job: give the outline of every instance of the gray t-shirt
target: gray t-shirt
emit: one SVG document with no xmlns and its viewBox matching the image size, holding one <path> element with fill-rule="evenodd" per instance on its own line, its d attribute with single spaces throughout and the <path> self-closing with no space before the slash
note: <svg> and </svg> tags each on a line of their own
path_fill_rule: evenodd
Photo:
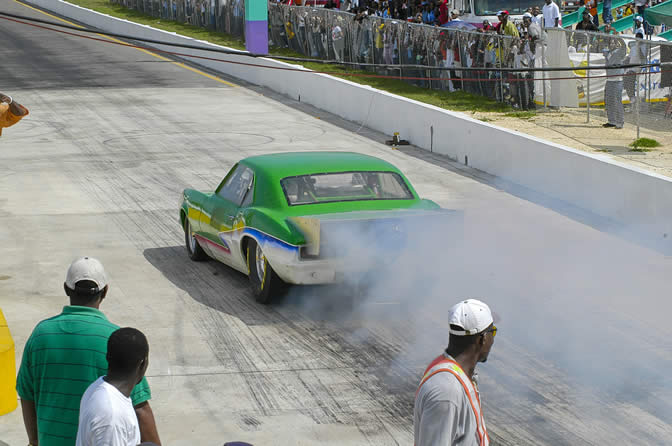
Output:
<svg viewBox="0 0 672 446">
<path fill-rule="evenodd" d="M 446 372 L 440 372 L 429 378 L 421 387 L 415 400 L 414 415 L 414 430 L 415 446 L 476 446 L 480 444 L 477 432 L 477 421 L 468 398 L 462 385 L 452 373 Z"/>
</svg>

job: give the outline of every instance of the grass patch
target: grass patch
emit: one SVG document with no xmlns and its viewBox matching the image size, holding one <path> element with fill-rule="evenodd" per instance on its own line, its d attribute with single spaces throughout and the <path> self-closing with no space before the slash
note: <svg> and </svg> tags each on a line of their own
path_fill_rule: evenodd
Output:
<svg viewBox="0 0 672 446">
<path fill-rule="evenodd" d="M 509 112 L 504 114 L 504 117 L 511 117 L 521 119 L 530 119 L 536 117 L 536 112 L 532 111 L 518 111 L 514 112 Z"/>
<path fill-rule="evenodd" d="M 630 151 L 651 151 L 649 150 L 637 150 L 643 148 L 650 148 L 659 147 L 661 144 L 657 140 L 649 138 L 639 138 L 632 142 L 629 146 L 634 148 Z"/>
<path fill-rule="evenodd" d="M 512 110 L 510 106 L 483 97 L 460 91 L 452 92 L 432 90 L 412 85 L 398 79 L 360 77 L 364 74 L 373 74 L 367 71 L 350 69 L 340 65 L 305 62 L 305 63 L 291 62 L 312 70 L 324 72 L 359 84 L 366 85 L 408 98 L 449 110 L 459 111 L 506 112 Z M 155 18 L 133 10 L 111 3 L 107 0 L 67 0 L 71 3 L 116 17 L 197 39 L 232 48 L 245 50 L 245 46 L 243 41 L 227 34 L 169 20 Z M 288 48 L 270 48 L 270 55 L 297 57 L 307 57 Z"/>
<path fill-rule="evenodd" d="M 240 50 L 245 50 L 245 46 L 244 41 L 230 35 L 202 28 L 186 23 L 157 18 L 139 12 L 116 4 L 111 3 L 107 0 L 66 0 L 70 3 L 112 16 L 120 18 L 166 31 L 173 32 L 183 35 Z"/>
<path fill-rule="evenodd" d="M 633 148 L 628 151 L 630 152 L 649 152 L 653 151 L 652 149 L 644 148 Z"/>
<path fill-rule="evenodd" d="M 610 153 L 611 153 L 611 150 L 607 149 L 596 149 L 597 152 Z"/>
<path fill-rule="evenodd" d="M 483 122 L 490 122 L 494 120 L 487 117 L 478 117 L 480 118 L 476 118 Z"/>
</svg>

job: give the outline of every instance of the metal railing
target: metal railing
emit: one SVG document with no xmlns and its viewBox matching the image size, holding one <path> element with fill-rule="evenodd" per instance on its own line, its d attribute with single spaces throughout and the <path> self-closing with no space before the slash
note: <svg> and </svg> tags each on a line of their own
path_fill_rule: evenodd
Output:
<svg viewBox="0 0 672 446">
<path fill-rule="evenodd" d="M 643 39 L 628 35 L 614 35 L 602 33 L 563 30 L 560 35 L 564 40 L 569 64 L 578 68 L 573 72 L 576 88 L 576 106 L 585 110 L 586 122 L 590 122 L 592 114 L 606 118 L 608 122 L 620 127 L 626 122 L 637 126 L 638 136 L 640 127 L 656 130 L 668 130 L 672 128 L 670 101 L 670 90 L 672 80 L 672 43 Z M 607 66 L 600 70 L 581 70 L 586 66 Z M 610 68 L 619 65 L 645 65 L 640 67 Z M 645 66 L 659 63 L 665 64 L 660 66 Z"/>
<path fill-rule="evenodd" d="M 363 17 L 331 9 L 289 6 L 271 3 L 269 7 L 269 39 L 272 46 L 289 48 L 309 58 L 330 60 L 407 82 L 420 87 L 452 91 L 458 89 L 505 103 L 519 109 L 562 108 L 585 114 L 586 123 L 596 116 L 607 118 L 609 108 L 619 107 L 614 124 L 620 126 L 622 106 L 625 121 L 633 124 L 661 128 L 669 127 L 671 109 L 669 100 L 672 68 L 646 67 L 618 70 L 608 69 L 586 70 L 585 65 L 596 66 L 628 64 L 647 64 L 672 61 L 672 43 L 637 39 L 630 36 L 567 30 L 557 28 L 543 31 L 538 39 L 532 40 L 525 35 L 517 38 L 486 32 L 431 26 L 372 16 Z M 117 3 L 157 17 L 186 22 L 244 38 L 244 0 L 112 0 Z M 558 67 L 576 67 L 571 71 L 542 71 Z M 541 71 L 524 71 L 525 68 L 537 68 Z"/>
<path fill-rule="evenodd" d="M 226 33 L 239 38 L 244 38 L 245 19 L 244 8 L 244 0 L 120 0 L 109 0 L 112 2 L 154 17 L 186 23 Z"/>
</svg>

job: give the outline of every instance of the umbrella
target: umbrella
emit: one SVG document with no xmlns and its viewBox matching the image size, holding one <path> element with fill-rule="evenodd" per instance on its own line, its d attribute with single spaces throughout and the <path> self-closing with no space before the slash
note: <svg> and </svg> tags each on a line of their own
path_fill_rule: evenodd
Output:
<svg viewBox="0 0 672 446">
<path fill-rule="evenodd" d="M 477 30 L 476 26 L 470 23 L 462 21 L 454 20 L 452 20 L 440 26 L 442 27 L 458 29 L 467 30 Z"/>
</svg>

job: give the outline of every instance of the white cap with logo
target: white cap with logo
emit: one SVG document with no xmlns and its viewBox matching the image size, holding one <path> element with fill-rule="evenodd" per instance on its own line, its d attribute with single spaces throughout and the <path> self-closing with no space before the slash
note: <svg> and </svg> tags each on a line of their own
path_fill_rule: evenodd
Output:
<svg viewBox="0 0 672 446">
<path fill-rule="evenodd" d="M 65 284 L 69 288 L 74 290 L 77 283 L 81 281 L 86 280 L 93 282 L 97 285 L 99 291 L 109 284 L 102 264 L 97 259 L 90 257 L 82 257 L 73 261 L 67 271 Z"/>
<path fill-rule="evenodd" d="M 455 304 L 449 311 L 449 325 L 462 328 L 462 330 L 450 328 L 450 334 L 460 336 L 475 335 L 487 329 L 494 321 L 490 308 L 484 303 L 475 299 L 468 299 Z"/>
</svg>

